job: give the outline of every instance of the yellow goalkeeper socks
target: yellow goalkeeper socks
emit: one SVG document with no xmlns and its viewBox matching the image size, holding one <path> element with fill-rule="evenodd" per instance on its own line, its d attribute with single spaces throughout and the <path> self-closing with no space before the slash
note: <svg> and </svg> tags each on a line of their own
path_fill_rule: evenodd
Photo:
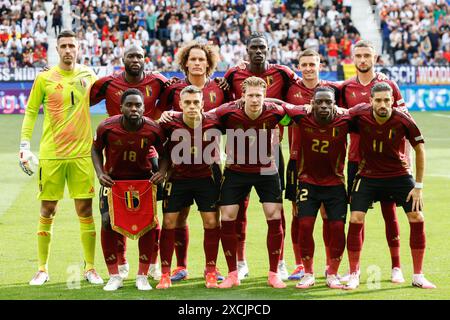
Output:
<svg viewBox="0 0 450 320">
<path fill-rule="evenodd" d="M 80 225 L 80 230 L 81 240 L 83 248 L 85 263 L 85 271 L 87 271 L 94 268 L 95 247 L 96 237 L 95 224 L 92 216 L 88 217 L 79 217 Z"/>
<path fill-rule="evenodd" d="M 48 218 L 40 216 L 38 227 L 37 235 L 38 239 L 38 253 L 39 271 L 43 271 L 47 272 L 49 252 L 52 232 L 52 228 L 53 218 Z"/>
</svg>

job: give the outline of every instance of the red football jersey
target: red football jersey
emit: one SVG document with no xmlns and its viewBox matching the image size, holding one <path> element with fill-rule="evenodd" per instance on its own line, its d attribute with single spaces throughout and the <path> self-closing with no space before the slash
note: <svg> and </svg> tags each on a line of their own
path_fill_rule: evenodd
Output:
<svg viewBox="0 0 450 320">
<path fill-rule="evenodd" d="M 97 150 L 104 150 L 106 161 L 104 167 L 105 171 L 114 179 L 123 180 L 133 180 L 150 178 L 152 166 L 148 156 L 150 147 L 154 146 L 158 152 L 162 151 L 162 144 L 166 139 L 160 126 L 151 119 L 144 117 L 144 122 L 141 128 L 135 132 L 126 131 L 121 124 L 123 115 L 117 115 L 104 120 L 99 124 L 93 144 Z"/>
<path fill-rule="evenodd" d="M 254 120 L 250 119 L 246 114 L 244 110 L 244 104 L 240 101 L 233 101 L 218 108 L 210 111 L 216 115 L 226 132 L 227 137 L 226 150 L 227 156 L 226 167 L 235 171 L 251 173 L 273 173 L 278 172 L 275 163 L 275 157 L 278 156 L 278 148 L 279 140 L 274 130 L 281 119 L 285 116 L 285 112 L 283 108 L 273 103 L 264 103 L 262 114 Z"/>
<path fill-rule="evenodd" d="M 314 92 L 317 87 L 325 86 L 333 88 L 335 92 L 335 98 L 337 105 L 340 100 L 340 86 L 338 83 L 322 80 L 320 80 L 318 85 L 313 88 L 309 88 L 305 86 L 301 79 L 298 79 L 295 83 L 291 85 L 288 91 L 285 102 L 295 105 L 300 105 L 311 104 L 311 100 L 313 99 Z M 290 149 L 290 159 L 298 160 L 299 156 L 298 152 L 300 149 L 300 133 L 301 131 L 295 123 L 288 127 L 288 138 Z"/>
<path fill-rule="evenodd" d="M 420 143 L 424 143 L 424 140 L 419 129 L 412 118 L 403 112 L 394 109 L 391 118 L 383 124 L 378 124 L 373 115 L 372 107 L 368 104 L 362 104 L 350 109 L 350 114 L 354 117 L 360 137 L 360 144 L 361 160 L 358 173 L 362 176 L 373 178 L 387 178 L 401 176 L 411 174 L 408 158 L 405 152 L 407 139 L 413 147 Z"/>
<path fill-rule="evenodd" d="M 401 95 L 400 90 L 395 82 L 390 80 L 378 80 L 378 73 L 375 78 L 367 85 L 362 85 L 356 77 L 347 80 L 342 84 L 341 95 L 341 104 L 343 108 L 349 109 L 361 103 L 369 103 L 370 101 L 372 87 L 377 83 L 381 82 L 385 82 L 389 84 L 393 90 L 393 94 L 394 102 L 393 107 L 397 108 L 398 107 L 405 111 L 407 111 L 406 105 Z M 348 161 L 359 162 L 361 159 L 358 148 L 359 140 L 358 134 L 352 133 L 350 136 L 349 157 Z"/>
<path fill-rule="evenodd" d="M 93 86 L 90 93 L 90 104 L 94 105 L 105 99 L 107 113 L 110 116 L 121 114 L 120 109 L 121 95 L 122 97 L 123 92 L 130 88 L 135 88 L 141 91 L 144 96 L 144 100 L 145 110 L 144 115 L 153 119 L 155 118 L 159 118 L 160 113 L 156 111 L 156 104 L 161 95 L 164 90 L 164 84 L 168 79 L 161 74 L 145 72 L 143 80 L 138 84 L 128 83 L 125 79 L 124 72 L 120 72 L 102 78 L 96 81 Z"/>
<path fill-rule="evenodd" d="M 171 168 L 169 174 L 171 179 L 182 179 L 203 178 L 212 176 L 211 163 L 220 163 L 219 143 L 221 136 L 221 131 L 211 129 L 220 129 L 220 125 L 215 114 L 203 114 L 202 125 L 194 129 L 186 125 L 183 120 L 183 114 L 177 111 L 172 117 L 172 121 L 165 123 L 160 123 L 168 139 L 166 147 L 170 155 L 171 163 Z M 183 147 L 185 137 L 189 140 L 189 144 Z M 188 155 L 183 153 L 188 148 Z"/>
<path fill-rule="evenodd" d="M 289 88 L 298 78 L 295 72 L 286 66 L 274 64 L 269 64 L 264 73 L 260 74 L 255 74 L 246 69 L 242 69 L 236 66 L 229 69 L 224 76 L 230 86 L 229 93 L 230 91 L 230 100 L 235 100 L 242 97 L 242 84 L 245 79 L 252 76 L 256 76 L 264 80 L 267 84 L 267 89 L 266 96 L 270 98 L 276 98 L 284 101 Z"/>
<path fill-rule="evenodd" d="M 182 111 L 180 107 L 180 94 L 183 89 L 192 84 L 190 84 L 186 78 L 169 86 L 164 92 L 158 104 L 158 108 L 164 111 L 171 110 L 178 111 Z M 223 90 L 219 86 L 216 81 L 210 79 L 207 83 L 202 90 L 203 94 L 204 106 L 203 110 L 205 112 L 218 107 L 226 102 L 227 102 L 227 98 Z"/>
<path fill-rule="evenodd" d="M 331 186 L 345 184 L 344 172 L 343 174 L 347 144 L 347 134 L 353 129 L 351 117 L 348 113 L 342 114 L 337 114 L 334 120 L 330 123 L 326 125 L 321 125 L 317 123 L 312 113 L 306 115 L 306 111 L 301 108 L 286 105 L 285 108 L 287 113 L 298 125 L 301 137 L 299 141 L 298 178 L 299 181 L 321 186 Z"/>
</svg>

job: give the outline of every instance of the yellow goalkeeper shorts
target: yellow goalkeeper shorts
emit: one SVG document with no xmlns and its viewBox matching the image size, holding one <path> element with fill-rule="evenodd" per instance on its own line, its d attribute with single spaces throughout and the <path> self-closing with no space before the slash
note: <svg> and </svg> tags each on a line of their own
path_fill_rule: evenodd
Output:
<svg viewBox="0 0 450 320">
<path fill-rule="evenodd" d="M 38 200 L 56 201 L 62 199 L 64 195 L 65 184 L 67 180 L 70 198 L 75 199 L 86 199 L 93 198 L 95 194 L 94 187 L 94 169 L 91 157 L 82 157 L 84 158 L 79 158 L 60 160 L 61 159 L 53 160 L 44 159 L 39 161 L 38 179 L 39 187 Z"/>
</svg>

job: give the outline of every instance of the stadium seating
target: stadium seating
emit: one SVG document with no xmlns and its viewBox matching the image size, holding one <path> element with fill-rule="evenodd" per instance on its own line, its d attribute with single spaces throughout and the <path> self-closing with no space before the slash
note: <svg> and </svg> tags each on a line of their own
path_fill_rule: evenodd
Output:
<svg viewBox="0 0 450 320">
<path fill-rule="evenodd" d="M 395 64 L 428 65 L 450 65 L 450 6 L 448 1 L 444 0 L 433 1 L 429 0 L 376 0 L 377 9 L 380 17 L 383 42 L 383 53 L 389 56 L 390 63 Z"/>
</svg>

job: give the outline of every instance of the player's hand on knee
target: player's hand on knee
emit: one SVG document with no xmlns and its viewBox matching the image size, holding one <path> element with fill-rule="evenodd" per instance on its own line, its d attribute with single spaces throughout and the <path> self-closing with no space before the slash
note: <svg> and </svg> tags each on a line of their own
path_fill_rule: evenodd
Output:
<svg viewBox="0 0 450 320">
<path fill-rule="evenodd" d="M 423 200 L 422 189 L 414 188 L 409 193 L 406 200 L 408 203 L 412 198 L 412 211 L 415 212 L 419 212 L 423 210 Z"/>
<path fill-rule="evenodd" d="M 19 159 L 19 164 L 21 168 L 27 175 L 31 176 L 36 172 L 38 165 L 38 159 L 30 150 L 30 142 L 26 141 L 22 141 L 20 144 Z"/>
<path fill-rule="evenodd" d="M 99 181 L 102 186 L 110 188 L 111 187 L 115 184 L 114 180 L 107 174 L 105 173 L 103 173 L 99 175 L 98 178 Z"/>
</svg>

